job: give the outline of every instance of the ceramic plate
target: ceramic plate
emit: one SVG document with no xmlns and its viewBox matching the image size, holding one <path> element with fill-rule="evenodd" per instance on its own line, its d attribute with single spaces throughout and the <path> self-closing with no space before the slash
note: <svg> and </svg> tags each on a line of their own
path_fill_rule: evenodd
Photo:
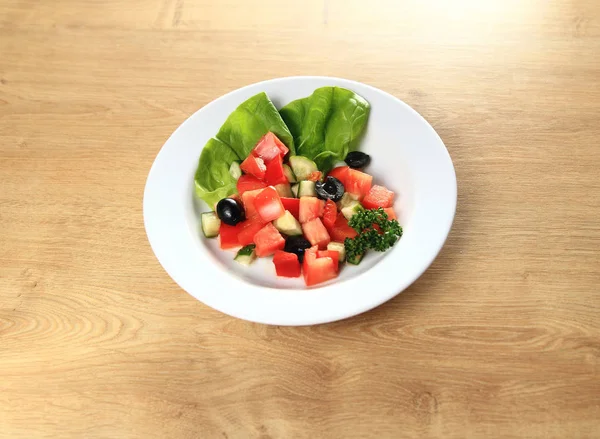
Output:
<svg viewBox="0 0 600 439">
<path fill-rule="evenodd" d="M 306 325 L 335 321 L 367 311 L 385 302 L 404 290 L 426 270 L 440 251 L 450 231 L 456 208 L 457 189 L 455 173 L 451 159 L 442 141 L 431 126 L 411 107 L 388 93 L 361 83 L 337 78 L 321 77 L 287 77 L 253 84 L 226 94 L 200 109 L 179 126 L 163 146 L 153 164 L 146 183 L 143 208 L 145 227 L 152 248 L 161 265 L 180 287 L 205 304 L 231 316 L 256 322 L 280 325 Z M 370 252 L 358 266 L 345 266 L 336 280 L 310 288 L 305 287 L 302 279 L 286 279 L 276 277 L 271 258 L 260 259 L 248 268 L 233 261 L 235 251 L 223 251 L 218 248 L 218 239 L 205 239 L 200 231 L 200 213 L 210 209 L 194 194 L 194 176 L 201 150 L 209 138 L 213 137 L 231 112 L 246 99 L 264 91 L 278 108 L 296 99 L 308 96 L 317 88 L 323 86 L 340 86 L 354 91 L 370 102 L 371 110 L 367 127 L 359 149 L 371 155 L 371 163 L 366 171 L 374 176 L 374 183 L 383 185 L 396 192 L 395 209 L 405 234 L 392 249 L 384 253 Z"/>
</svg>

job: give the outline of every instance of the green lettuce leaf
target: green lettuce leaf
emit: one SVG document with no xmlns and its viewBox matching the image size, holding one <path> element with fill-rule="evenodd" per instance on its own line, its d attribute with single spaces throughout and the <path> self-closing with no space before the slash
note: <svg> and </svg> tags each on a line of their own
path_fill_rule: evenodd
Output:
<svg viewBox="0 0 600 439">
<path fill-rule="evenodd" d="M 361 136 L 366 126 L 370 110 L 370 105 L 364 98 L 349 90 L 338 87 L 323 87 L 317 89 L 308 97 L 296 100 L 283 107 L 280 111 L 281 116 L 293 136 L 296 149 L 296 154 L 305 156 L 315 161 L 320 170 L 326 172 L 330 170 L 336 162 L 344 159 L 348 152 L 356 150 Z"/>
<path fill-rule="evenodd" d="M 195 189 L 197 196 L 204 200 L 212 210 L 219 200 L 237 192 L 235 179 L 230 175 L 229 170 L 231 163 L 236 160 L 244 160 L 250 153 L 260 138 L 270 131 L 274 133 L 290 150 L 290 155 L 295 153 L 294 140 L 289 130 L 283 121 L 278 111 L 265 93 L 261 92 L 242 103 L 231 113 L 214 138 L 208 141 L 201 153 L 195 176 Z"/>
</svg>

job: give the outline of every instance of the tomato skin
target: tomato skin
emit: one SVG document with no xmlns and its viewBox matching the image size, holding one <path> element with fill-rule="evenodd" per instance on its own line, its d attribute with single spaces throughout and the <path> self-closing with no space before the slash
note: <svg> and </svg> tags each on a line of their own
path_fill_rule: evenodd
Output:
<svg viewBox="0 0 600 439">
<path fill-rule="evenodd" d="M 263 159 L 265 163 L 269 163 L 273 159 L 278 156 L 278 155 L 282 157 L 286 155 L 289 150 L 277 137 L 274 133 L 269 132 L 260 139 L 255 147 L 252 152 L 252 155 L 259 157 Z"/>
<path fill-rule="evenodd" d="M 338 242 L 344 242 L 345 238 L 353 238 L 357 236 L 357 232 L 353 228 L 349 226 L 347 220 L 342 213 L 339 213 L 336 220 L 335 224 L 329 230 L 330 235 L 332 240 Z"/>
<path fill-rule="evenodd" d="M 387 207 L 389 208 L 384 208 L 384 210 L 388 216 L 389 221 L 390 220 L 395 219 L 397 220 L 397 217 L 393 207 Z"/>
<path fill-rule="evenodd" d="M 245 213 L 247 218 L 249 218 L 257 215 L 258 213 L 254 205 L 254 201 L 258 194 L 262 192 L 263 188 L 259 188 L 254 190 L 246 191 L 242 195 L 242 202 L 244 206 Z"/>
<path fill-rule="evenodd" d="M 336 269 L 336 271 L 339 271 L 339 252 L 334 250 L 319 250 L 317 253 L 317 258 L 327 257 L 331 258 L 334 262 L 334 265 Z"/>
<path fill-rule="evenodd" d="M 337 218 L 337 208 L 336 203 L 331 200 L 327 200 L 325 203 L 324 212 L 323 211 L 322 221 L 326 228 L 329 229 L 334 225 Z"/>
<path fill-rule="evenodd" d="M 257 157 L 253 155 L 250 155 L 241 163 L 240 168 L 244 173 L 253 175 L 255 177 L 260 180 L 264 179 L 267 168 L 262 158 Z"/>
<path fill-rule="evenodd" d="M 238 239 L 239 244 L 243 246 L 251 244 L 254 242 L 254 236 L 264 227 L 265 223 L 258 214 L 254 216 L 249 218 L 239 224 Z"/>
<path fill-rule="evenodd" d="M 300 263 L 296 254 L 283 251 L 279 250 L 274 253 L 273 261 L 276 270 L 277 276 L 284 277 L 290 277 L 295 278 L 301 276 L 301 267 Z"/>
<path fill-rule="evenodd" d="M 318 218 L 322 216 L 324 211 L 325 202 L 315 197 L 300 197 L 299 208 L 299 221 L 302 223 L 307 222 L 315 218 Z"/>
<path fill-rule="evenodd" d="M 303 233 L 306 238 L 313 246 L 316 245 L 319 249 L 324 249 L 331 240 L 330 236 L 327 230 L 323 224 L 320 218 L 315 218 L 311 220 L 302 224 L 302 229 Z"/>
<path fill-rule="evenodd" d="M 307 180 L 315 182 L 320 181 L 322 178 L 322 173 L 319 171 L 315 171 L 308 175 L 309 176 L 305 179 Z"/>
<path fill-rule="evenodd" d="M 238 180 L 236 185 L 238 193 L 241 197 L 245 192 L 267 187 L 266 183 L 249 174 L 242 174 Z"/>
<path fill-rule="evenodd" d="M 283 250 L 285 244 L 285 240 L 276 228 L 269 222 L 260 230 L 254 235 L 254 242 L 256 246 L 255 250 L 258 257 L 262 257 L 272 255 L 278 250 Z"/>
<path fill-rule="evenodd" d="M 360 171 L 353 169 L 349 169 L 347 174 L 345 178 L 345 191 L 358 196 L 358 199 L 361 200 L 367 195 L 371 188 L 373 176 Z"/>
<path fill-rule="evenodd" d="M 350 168 L 347 166 L 342 166 L 332 169 L 328 174 L 328 176 L 331 176 L 337 178 L 345 187 L 346 185 L 346 178 L 348 174 L 348 172 Z"/>
<path fill-rule="evenodd" d="M 394 192 L 389 190 L 383 186 L 373 185 L 369 191 L 362 201 L 363 206 L 367 209 L 375 209 L 380 207 L 384 208 L 388 208 L 392 206 L 394 197 Z"/>
<path fill-rule="evenodd" d="M 293 198 L 281 197 L 281 201 L 283 205 L 285 210 L 288 210 L 298 221 L 299 219 L 299 213 L 300 199 L 296 198 Z"/>
<path fill-rule="evenodd" d="M 317 247 L 313 246 L 305 251 L 304 261 L 302 266 L 304 279 L 307 286 L 315 285 L 337 277 L 337 271 L 333 259 L 329 257 L 325 257 L 317 258 Z"/>
<path fill-rule="evenodd" d="M 276 185 L 284 183 L 289 183 L 287 178 L 285 175 L 283 167 L 283 163 L 281 155 L 277 155 L 276 157 L 269 162 L 266 166 L 266 170 L 264 180 L 269 185 Z"/>
<path fill-rule="evenodd" d="M 285 210 L 277 192 L 273 187 L 267 187 L 258 194 L 254 200 L 254 207 L 264 222 L 269 222 L 275 220 L 284 214 Z"/>
<path fill-rule="evenodd" d="M 221 222 L 219 230 L 219 240 L 220 248 L 224 250 L 239 247 L 241 246 L 239 242 L 238 236 L 240 228 L 240 223 L 235 226 L 231 226 Z"/>
</svg>

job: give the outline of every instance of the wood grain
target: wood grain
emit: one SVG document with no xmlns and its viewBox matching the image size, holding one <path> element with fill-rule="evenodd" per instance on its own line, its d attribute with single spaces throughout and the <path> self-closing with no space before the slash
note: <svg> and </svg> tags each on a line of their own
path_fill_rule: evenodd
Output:
<svg viewBox="0 0 600 439">
<path fill-rule="evenodd" d="M 600 63 L 600 4 L 593 0 L 392 1 L 312 0 L 306 2 L 209 0 L 0 1 L 0 438 L 517 438 L 595 438 L 600 434 Z M 448 146 L 460 182 L 457 218 L 446 246 L 431 268 L 403 294 L 369 313 L 337 323 L 305 328 L 268 327 L 232 319 L 204 306 L 180 290 L 162 270 L 147 243 L 142 220 L 142 194 L 148 170 L 165 139 L 189 114 L 224 93 L 258 80 L 300 74 L 343 76 L 382 88 L 409 103 L 430 121 Z"/>
</svg>

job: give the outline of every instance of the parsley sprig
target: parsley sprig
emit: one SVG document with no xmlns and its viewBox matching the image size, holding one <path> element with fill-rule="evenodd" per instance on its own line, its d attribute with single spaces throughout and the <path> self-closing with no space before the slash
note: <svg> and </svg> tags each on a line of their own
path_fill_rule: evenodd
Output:
<svg viewBox="0 0 600 439">
<path fill-rule="evenodd" d="M 353 215 L 348 224 L 357 231 L 358 235 L 354 238 L 346 238 L 344 243 L 348 260 L 360 259 L 365 252 L 369 249 L 381 252 L 385 251 L 391 247 L 402 237 L 403 230 L 396 219 L 389 220 L 383 208 L 367 210 L 361 211 Z"/>
</svg>

